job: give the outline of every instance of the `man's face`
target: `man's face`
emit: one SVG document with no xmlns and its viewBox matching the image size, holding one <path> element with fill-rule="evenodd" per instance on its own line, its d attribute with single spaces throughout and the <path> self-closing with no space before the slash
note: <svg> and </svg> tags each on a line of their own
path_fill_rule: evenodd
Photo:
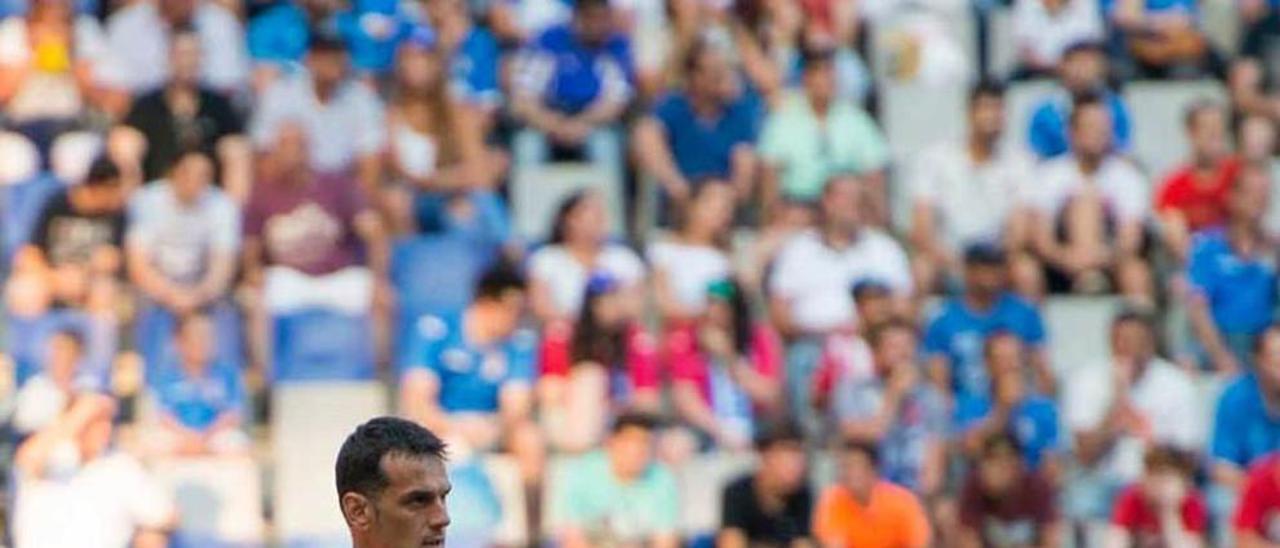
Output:
<svg viewBox="0 0 1280 548">
<path fill-rule="evenodd" d="M 170 182 L 179 201 L 189 204 L 194 203 L 209 186 L 213 175 L 213 167 L 211 162 L 206 156 L 198 154 L 189 154 L 182 157 L 173 169 Z"/>
<path fill-rule="evenodd" d="M 861 187 L 860 182 L 853 178 L 848 177 L 831 181 L 822 195 L 820 205 L 822 209 L 823 219 L 830 227 L 843 231 L 857 231 L 861 226 Z"/>
<path fill-rule="evenodd" d="M 1021 463 L 1018 455 L 1011 450 L 1003 450 L 988 456 L 981 461 L 978 470 L 983 491 L 990 496 L 1002 496 L 1010 491 L 1018 477 L 1018 471 Z"/>
<path fill-rule="evenodd" d="M 200 72 L 201 50 L 199 41 L 195 33 L 183 33 L 174 39 L 169 48 L 171 77 L 174 82 L 181 85 L 193 85 L 198 82 Z"/>
<path fill-rule="evenodd" d="M 974 134 L 982 138 L 993 139 L 999 136 L 1005 127 L 1004 102 L 1002 98 L 992 95 L 981 95 L 976 97 L 970 108 L 970 125 Z"/>
<path fill-rule="evenodd" d="M 523 292 L 516 290 L 508 290 L 497 302 L 497 306 L 494 307 L 497 312 L 491 316 L 494 330 L 503 337 L 508 336 L 516 330 L 523 313 L 525 300 Z"/>
<path fill-rule="evenodd" d="M 609 7 L 602 5 L 597 5 L 579 10 L 575 15 L 575 24 L 579 39 L 584 43 L 590 46 L 600 46 L 607 40 L 613 29 L 613 23 L 612 12 Z"/>
<path fill-rule="evenodd" d="M 125 204 L 125 193 L 118 180 L 109 183 L 92 185 L 79 185 L 72 188 L 71 192 L 76 194 L 78 206 L 95 213 L 114 212 L 122 210 Z"/>
<path fill-rule="evenodd" d="M 1269 330 L 1260 335 L 1263 337 L 1256 360 L 1256 366 L 1258 371 L 1259 379 L 1262 383 L 1275 389 L 1280 387 L 1280 332 Z"/>
<path fill-rule="evenodd" d="M 1245 159 L 1252 161 L 1261 161 L 1270 159 L 1273 154 L 1275 147 L 1276 129 L 1274 124 L 1267 118 L 1258 116 L 1249 116 L 1243 123 L 1240 130 L 1240 145 L 1241 153 Z"/>
<path fill-rule="evenodd" d="M 1059 70 L 1063 86 L 1070 92 L 1077 93 L 1097 88 L 1102 82 L 1106 70 L 1105 59 L 1101 53 L 1093 50 L 1084 50 L 1075 52 L 1063 58 Z"/>
<path fill-rule="evenodd" d="M 321 50 L 310 52 L 307 56 L 307 67 L 316 85 L 323 88 L 334 88 L 346 77 L 348 66 L 348 58 L 346 53 L 342 51 Z"/>
<path fill-rule="evenodd" d="M 807 462 L 806 454 L 803 445 L 794 441 L 777 442 L 760 453 L 760 461 L 761 469 L 772 475 L 775 479 L 777 485 L 791 491 L 796 490 L 803 486 L 806 480 Z"/>
<path fill-rule="evenodd" d="M 732 69 L 725 57 L 716 51 L 707 49 L 700 55 L 690 79 L 690 90 L 695 96 L 710 97 L 720 101 L 725 101 L 732 98 L 736 90 Z"/>
<path fill-rule="evenodd" d="M 1144 360 L 1150 357 L 1154 352 L 1154 343 L 1153 336 L 1144 324 L 1134 321 L 1127 321 L 1115 327 L 1113 332 L 1112 351 L 1116 357 L 1129 358 L 1136 360 Z"/>
<path fill-rule="evenodd" d="M 1225 114 L 1219 109 L 1212 108 L 1205 110 L 1201 110 L 1194 115 L 1189 130 L 1189 135 L 1194 155 L 1198 161 L 1212 162 L 1224 156 L 1229 152 Z"/>
<path fill-rule="evenodd" d="M 1232 219 L 1251 224 L 1258 223 L 1266 213 L 1270 203 L 1270 178 L 1267 170 L 1248 167 L 1243 169 L 1239 178 L 1231 191 L 1229 204 L 1229 213 Z"/>
<path fill-rule="evenodd" d="M 891 319 L 893 312 L 893 301 L 890 294 L 886 291 L 876 290 L 855 300 L 858 320 L 863 326 L 870 327 L 882 324 Z"/>
<path fill-rule="evenodd" d="M 47 358 L 48 362 L 47 369 L 50 376 L 55 382 L 61 385 L 69 384 L 73 378 L 81 357 L 81 349 L 79 343 L 73 338 L 64 334 L 58 334 L 50 339 Z"/>
<path fill-rule="evenodd" d="M 443 460 L 432 456 L 410 456 L 390 454 L 383 457 L 381 466 L 389 484 L 372 501 L 373 509 L 371 523 L 367 524 L 369 537 L 374 541 L 373 545 L 389 548 L 443 547 L 447 525 L 451 522 L 446 506 L 446 497 L 451 489 Z"/>
<path fill-rule="evenodd" d="M 914 334 L 905 328 L 891 328 L 882 335 L 874 350 L 876 362 L 879 369 L 887 372 L 898 366 L 914 363 L 916 350 L 916 342 Z"/>
<path fill-rule="evenodd" d="M 211 358 L 212 352 L 210 342 L 214 335 L 211 323 L 207 318 L 195 318 L 187 321 L 179 332 L 177 345 L 184 369 L 193 374 L 202 374 Z"/>
<path fill-rule="evenodd" d="M 810 66 L 805 68 L 802 78 L 803 85 L 807 96 L 811 103 L 829 103 L 834 99 L 836 88 L 834 65 L 830 60 L 813 61 Z"/>
<path fill-rule="evenodd" d="M 1006 289 L 1006 272 L 1003 264 L 974 263 L 965 266 L 964 277 L 969 293 L 975 295 L 988 297 L 997 295 Z"/>
<path fill-rule="evenodd" d="M 653 457 L 653 433 L 646 429 L 637 427 L 630 427 L 613 434 L 607 442 L 609 456 L 612 463 L 614 472 L 624 479 L 633 479 L 640 476 L 649 466 Z"/>
<path fill-rule="evenodd" d="M 878 480 L 878 473 L 874 464 L 867 455 L 860 451 L 853 451 L 845 450 L 840 458 L 840 464 L 844 485 L 856 493 L 870 493 Z"/>
<path fill-rule="evenodd" d="M 1081 156 L 1098 157 L 1105 155 L 1111 146 L 1112 130 L 1112 121 L 1109 113 L 1102 105 L 1093 104 L 1080 107 L 1085 109 L 1079 113 L 1072 129 L 1072 149 Z"/>
</svg>

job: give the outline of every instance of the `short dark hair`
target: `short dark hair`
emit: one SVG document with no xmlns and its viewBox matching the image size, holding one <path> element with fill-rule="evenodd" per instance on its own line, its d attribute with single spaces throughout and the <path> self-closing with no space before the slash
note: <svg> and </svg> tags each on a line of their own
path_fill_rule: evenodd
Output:
<svg viewBox="0 0 1280 548">
<path fill-rule="evenodd" d="M 1002 81 L 988 77 L 980 80 L 970 88 L 968 98 L 968 104 L 971 108 L 980 98 L 988 98 L 1003 99 L 1006 92 L 1007 87 Z"/>
<path fill-rule="evenodd" d="M 1147 451 L 1143 458 L 1144 467 L 1148 472 L 1162 468 L 1174 469 L 1179 473 L 1186 476 L 1193 474 L 1195 466 L 1193 458 L 1184 451 L 1174 446 L 1167 444 L 1158 444 Z"/>
<path fill-rule="evenodd" d="M 898 330 L 904 331 L 910 334 L 914 337 L 918 336 L 918 331 L 915 325 L 909 321 L 898 318 L 893 318 L 880 324 L 871 327 L 867 334 L 867 344 L 874 350 L 880 345 L 890 332 Z"/>
<path fill-rule="evenodd" d="M 1105 55 L 1105 48 L 1101 43 L 1093 40 L 1082 40 L 1070 44 L 1064 50 L 1060 58 L 1065 61 L 1067 58 L 1080 53 L 1092 53 L 1101 55 Z"/>
<path fill-rule="evenodd" d="M 1150 312 L 1136 307 L 1125 307 L 1115 314 L 1111 322 L 1112 330 L 1126 324 L 1131 323 L 1139 325 L 1143 327 L 1150 333 L 1154 334 L 1156 331 L 1156 320 Z"/>
<path fill-rule="evenodd" d="M 874 443 L 864 440 L 852 438 L 847 438 L 843 440 L 840 448 L 842 453 L 861 453 L 869 460 L 874 467 L 878 468 L 880 463 L 879 447 Z"/>
<path fill-rule="evenodd" d="M 802 71 L 807 71 L 811 69 L 828 66 L 834 62 L 836 52 L 834 48 L 821 46 L 815 46 L 807 45 L 802 47 L 801 54 Z"/>
<path fill-rule="evenodd" d="M 121 174 L 117 165 L 106 156 L 101 156 L 94 159 L 89 168 L 82 184 L 86 186 L 115 186 L 121 183 Z"/>
<path fill-rule="evenodd" d="M 501 261 L 483 274 L 476 284 L 474 295 L 475 300 L 499 300 L 509 291 L 524 291 L 526 286 L 525 280 L 518 268 L 506 261 Z"/>
<path fill-rule="evenodd" d="M 175 337 L 179 335 L 193 322 L 201 320 L 212 321 L 212 319 L 204 309 L 197 309 L 182 315 L 177 318 L 173 325 L 173 333 Z"/>
<path fill-rule="evenodd" d="M 79 351 L 83 351 L 86 344 L 85 335 L 79 330 L 68 327 L 64 327 L 53 332 L 50 336 L 48 340 L 59 337 L 65 338 L 71 341 Z"/>
<path fill-rule="evenodd" d="M 574 14 L 576 15 L 581 14 L 589 10 L 602 8 L 607 9 L 612 9 L 609 0 L 576 0 L 574 7 Z"/>
<path fill-rule="evenodd" d="M 356 428 L 346 439 L 340 449 L 335 466 L 336 485 L 339 497 L 348 492 L 354 492 L 373 497 L 388 485 L 382 466 L 382 459 L 388 455 L 400 455 L 412 457 L 430 457 L 445 460 L 446 444 L 435 434 L 414 422 L 396 417 L 385 416 L 372 419 Z"/>
<path fill-rule="evenodd" d="M 1184 112 L 1184 125 L 1187 129 L 1191 129 L 1195 125 L 1202 114 L 1210 112 L 1223 112 L 1223 106 L 1217 102 L 1206 98 L 1201 98 L 1193 101 L 1187 106 Z"/>
<path fill-rule="evenodd" d="M 1073 98 L 1073 107 L 1069 117 L 1069 124 L 1073 129 L 1077 124 L 1080 117 L 1084 111 L 1089 108 L 1105 108 L 1106 105 L 1101 94 L 1093 91 L 1089 91 L 1077 94 Z"/>
<path fill-rule="evenodd" d="M 1011 453 L 1016 456 L 1020 456 L 1023 452 L 1017 438 L 1011 433 L 1006 431 L 1002 431 L 991 434 L 983 440 L 980 455 L 980 459 L 989 459 L 1005 452 Z"/>
<path fill-rule="evenodd" d="M 755 448 L 759 451 L 764 451 L 783 443 L 804 443 L 805 439 L 803 431 L 797 422 L 788 418 L 781 418 L 766 422 L 757 429 L 754 439 Z"/>
<path fill-rule="evenodd" d="M 307 48 L 307 53 L 345 53 L 347 50 L 347 46 L 340 36 L 333 32 L 327 29 L 317 29 L 313 28 L 308 39 Z"/>
<path fill-rule="evenodd" d="M 615 435 L 620 433 L 629 428 L 638 428 L 650 432 L 654 431 L 659 427 L 660 423 L 659 419 L 655 416 L 648 413 L 636 411 L 626 411 L 618 416 L 614 421 L 611 427 L 610 432 Z"/>
</svg>

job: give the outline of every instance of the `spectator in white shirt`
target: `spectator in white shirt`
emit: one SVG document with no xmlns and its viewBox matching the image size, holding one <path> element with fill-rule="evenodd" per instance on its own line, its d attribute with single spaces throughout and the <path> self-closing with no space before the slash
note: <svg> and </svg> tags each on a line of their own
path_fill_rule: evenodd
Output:
<svg viewBox="0 0 1280 548">
<path fill-rule="evenodd" d="M 331 173 L 352 169 L 368 196 L 374 196 L 381 177 L 381 158 L 386 139 L 385 109 L 377 95 L 368 86 L 349 77 L 349 57 L 344 43 L 335 37 L 316 32 L 311 38 L 305 60 L 305 70 L 293 76 L 276 81 L 265 91 L 250 125 L 250 135 L 255 146 L 262 152 L 272 147 L 281 125 L 301 121 L 307 134 L 312 165 L 317 171 Z"/>
<path fill-rule="evenodd" d="M 1193 453 L 1202 449 L 1205 441 L 1203 410 L 1194 381 L 1185 371 L 1156 355 L 1156 340 L 1152 319 L 1142 314 L 1126 310 L 1116 316 L 1111 325 L 1111 357 L 1107 360 L 1081 368 L 1066 376 L 1063 406 L 1066 425 L 1072 434 L 1075 455 L 1080 467 L 1079 476 L 1068 481 L 1066 509 L 1069 517 L 1078 520 L 1105 519 L 1111 509 L 1110 498 L 1117 490 L 1140 477 L 1145 452 L 1156 445 L 1167 444 Z"/>
<path fill-rule="evenodd" d="M 707 288 L 710 283 L 728 278 L 732 271 L 731 260 L 727 252 L 727 238 L 733 215 L 735 200 L 733 186 L 721 181 L 711 181 L 695 187 L 680 230 L 671 236 L 653 243 L 648 250 L 648 259 L 653 268 L 654 290 L 661 315 L 668 322 L 690 321 L 697 318 L 704 312 L 707 302 Z"/>
<path fill-rule="evenodd" d="M 645 269 L 640 258 L 628 246 L 608 240 L 608 218 L 604 203 L 598 194 L 585 191 L 570 196 L 562 202 L 556 214 L 548 244 L 534 252 L 529 260 L 530 293 L 532 309 L 536 317 L 545 322 L 558 320 L 572 321 L 578 316 L 588 280 L 596 273 L 606 274 L 618 281 L 621 286 L 620 292 L 627 314 L 639 314 Z"/>
<path fill-rule="evenodd" d="M 1021 77 L 1052 77 L 1064 52 L 1073 44 L 1084 42 L 1096 42 L 1104 39 L 1104 28 L 1098 2 L 1093 0 L 1017 0 L 1014 5 L 1012 26 L 1018 59 L 1017 75 Z"/>
<path fill-rule="evenodd" d="M 85 342 L 80 334 L 72 330 L 63 330 L 51 335 L 45 345 L 45 357 L 43 370 L 26 381 L 18 390 L 12 423 L 15 430 L 23 434 L 33 433 L 51 424 L 66 408 L 77 392 L 93 389 L 94 379 L 83 374 L 79 367 L 84 356 Z"/>
<path fill-rule="evenodd" d="M 966 139 L 941 143 L 923 152 L 916 161 L 909 179 L 913 204 L 911 238 L 916 254 L 914 264 L 917 283 L 922 290 L 937 289 L 939 285 L 958 280 L 961 270 L 961 252 L 976 244 L 996 244 L 1012 255 L 1025 248 L 1029 241 L 1027 217 L 1018 205 L 1028 186 L 1032 165 L 1029 157 L 1002 137 L 1005 121 L 1004 86 L 994 82 L 983 82 L 971 89 L 968 106 L 969 133 Z M 1030 288 L 1018 287 L 1033 293 Z"/>
<path fill-rule="evenodd" d="M 1034 218 L 1033 235 L 1036 247 L 1046 265 L 1047 280 L 1050 292 L 1077 292 L 1094 293 L 1106 291 L 1109 286 L 1138 303 L 1152 303 L 1153 290 L 1150 269 L 1142 253 L 1151 202 L 1147 181 L 1129 161 L 1113 152 L 1111 116 L 1106 105 L 1096 95 L 1077 99 L 1070 121 L 1071 152 L 1043 164 L 1035 179 L 1037 188 L 1031 200 Z"/>
<path fill-rule="evenodd" d="M 142 466 L 136 458 L 110 448 L 115 403 L 106 396 L 88 395 L 79 398 L 52 423 L 30 437 L 19 446 L 14 463 L 17 481 L 13 528 L 14 546 L 100 548 L 150 548 L 167 546 L 166 532 L 175 525 L 176 517 L 172 497 Z"/>
<path fill-rule="evenodd" d="M 193 27 L 198 35 L 204 56 L 201 69 L 202 83 L 225 94 L 246 89 L 249 83 L 250 67 L 244 30 L 234 14 L 213 0 L 140 0 L 117 11 L 107 22 L 107 37 L 110 50 L 117 55 L 122 83 L 134 93 L 146 92 L 164 85 L 169 73 L 168 45 L 170 33 L 182 27 Z"/>
</svg>

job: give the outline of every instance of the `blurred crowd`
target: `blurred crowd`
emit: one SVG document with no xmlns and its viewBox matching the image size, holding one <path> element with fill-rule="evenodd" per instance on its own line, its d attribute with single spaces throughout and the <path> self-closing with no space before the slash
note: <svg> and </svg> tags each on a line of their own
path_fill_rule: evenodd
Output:
<svg viewBox="0 0 1280 548">
<path fill-rule="evenodd" d="M 457 498 L 468 501 L 452 528 L 474 545 L 490 545 L 492 487 L 470 463 L 492 454 L 515 462 L 525 502 L 523 539 L 563 546 L 1280 546 L 1280 379 L 1277 260 L 1279 241 L 1280 2 L 1239 0 L 1227 6 L 1238 44 L 1215 38 L 1196 0 L 117 0 L 4 0 L 0 12 L 0 231 L 4 270 L 4 353 L 0 389 L 6 469 L 2 543 L 25 547 L 218 546 L 184 536 L 173 496 L 150 472 L 155 461 L 218 458 L 265 462 L 273 391 L 314 382 L 377 383 L 390 393 L 393 410 L 448 440 Z M 1168 173 L 1143 164 L 1125 87 L 1135 81 L 1217 83 L 1222 92 L 1181 105 L 1186 154 Z M 964 131 L 902 156 L 880 113 L 896 85 L 965 92 Z M 706 454 L 753 458 L 757 464 L 723 487 L 719 529 L 686 532 L 675 471 Z M 1044 308 L 1067 295 L 1120 304 L 1108 323 L 1048 332 Z M 1107 348 L 1081 363 L 1054 363 L 1077 333 L 1106 331 Z M 1011 113 L 1005 90 L 1033 82 L 1047 90 L 1023 113 Z M 995 41 L 994 14 L 1012 19 L 1008 41 Z M 553 461 L 573 470 L 553 482 Z"/>
</svg>

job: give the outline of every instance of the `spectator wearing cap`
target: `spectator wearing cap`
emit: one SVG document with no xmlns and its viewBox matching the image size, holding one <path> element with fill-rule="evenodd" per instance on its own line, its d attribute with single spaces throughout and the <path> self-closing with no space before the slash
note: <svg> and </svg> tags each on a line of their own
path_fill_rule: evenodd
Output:
<svg viewBox="0 0 1280 548">
<path fill-rule="evenodd" d="M 172 34 L 185 27 L 193 28 L 197 34 L 203 58 L 200 64 L 200 79 L 205 86 L 223 93 L 244 91 L 249 85 L 250 67 L 243 27 L 234 14 L 217 2 L 206 0 L 155 0 L 135 3 L 117 10 L 107 21 L 107 45 L 115 55 L 122 84 L 135 93 L 145 93 L 164 86 L 172 69 L 168 55 Z"/>
<path fill-rule="evenodd" d="M 1055 383 L 1046 352 L 1047 343 L 1045 329 L 1040 313 L 1033 305 L 1009 290 L 1007 260 L 1003 250 L 991 244 L 975 244 L 966 250 L 964 260 L 964 290 L 960 295 L 946 299 L 925 325 L 923 347 L 928 363 L 927 369 L 930 380 L 939 391 L 954 398 L 987 397 L 991 379 L 987 376 L 984 364 L 984 344 L 988 336 L 997 332 L 1009 333 L 1019 339 L 1028 350 L 1029 365 L 1036 378 L 1036 387 L 1045 394 L 1052 394 Z"/>
<path fill-rule="evenodd" d="M 1277 297 L 1276 253 L 1264 236 L 1262 221 L 1270 201 L 1271 188 L 1267 178 L 1248 176 L 1238 179 L 1229 191 L 1226 227 L 1200 235 L 1192 241 L 1186 273 L 1189 284 L 1188 313 L 1202 363 L 1224 374 L 1235 372 L 1249 364 L 1249 352 L 1259 334 L 1270 324 Z"/>
<path fill-rule="evenodd" d="M 1157 545 L 1196 548 L 1206 545 L 1209 522 L 1208 508 L 1203 495 L 1195 488 L 1194 479 L 1195 466 L 1193 461 L 1175 447 L 1157 446 L 1148 451 L 1144 459 L 1144 473 L 1139 481 L 1125 488 L 1117 498 L 1113 512 L 1106 546 L 1118 548 L 1136 545 Z"/>
<path fill-rule="evenodd" d="M 1269 454 L 1280 450 L 1280 405 L 1280 328 L 1272 324 L 1257 338 L 1254 366 L 1228 384 L 1217 401 L 1211 429 L 1210 451 L 1212 480 L 1216 486 L 1233 495 L 1240 489 L 1245 489 L 1245 472 Z M 1225 509 L 1215 502 L 1215 515 L 1221 515 Z"/>
<path fill-rule="evenodd" d="M 753 195 L 758 174 L 758 161 L 754 146 L 759 113 L 741 90 L 729 61 L 717 47 L 700 41 L 687 51 L 683 60 L 685 70 L 688 75 L 685 89 L 660 99 L 652 112 L 637 125 L 635 133 L 636 151 L 644 174 L 657 183 L 666 202 L 681 210 L 688 206 L 694 186 L 715 182 L 729 182 L 737 196 L 744 200 Z"/>
<path fill-rule="evenodd" d="M 931 290 L 945 284 L 959 272 L 962 252 L 968 247 L 980 243 L 991 243 L 1011 252 L 1018 252 L 1029 245 L 1028 221 L 1020 199 L 1029 192 L 1029 179 L 1032 168 L 1030 160 L 1016 145 L 1002 138 L 1005 124 L 1004 86 L 998 82 L 984 81 L 970 89 L 968 105 L 969 132 L 967 139 L 940 143 L 921 153 L 914 163 L 908 178 L 912 198 L 911 239 L 916 253 L 914 261 L 917 281 L 922 290 Z"/>
<path fill-rule="evenodd" d="M 16 253 L 6 287 L 7 311 L 18 317 L 37 317 L 51 308 L 69 307 L 82 309 L 98 315 L 112 316 L 118 293 L 117 278 L 121 270 L 125 223 L 125 208 L 128 191 L 112 161 L 100 158 L 93 163 L 84 181 L 58 190 L 47 199 L 38 216 L 29 242 Z"/>
<path fill-rule="evenodd" d="M 150 434 L 145 439 L 150 450 L 161 456 L 195 457 L 209 455 L 225 456 L 246 454 L 250 448 L 250 440 L 241 428 L 248 401 L 240 370 L 236 365 L 218 361 L 213 352 L 214 328 L 209 318 L 197 313 L 179 319 L 173 334 L 177 351 L 177 363 L 163 369 L 157 377 L 148 379 L 150 393 L 158 412 Z"/>
<path fill-rule="evenodd" d="M 627 38 L 613 30 L 614 15 L 608 0 L 578 0 L 574 5 L 572 23 L 548 28 L 529 44 L 520 55 L 516 72 L 512 102 L 513 114 L 527 127 L 515 136 L 512 147 L 517 168 L 531 168 L 544 164 L 550 159 L 553 148 L 584 151 L 588 161 L 607 172 L 614 181 L 621 181 L 624 164 L 621 141 L 617 126 L 633 95 L 631 50 Z"/>
<path fill-rule="evenodd" d="M 675 477 L 665 466 L 654 459 L 656 419 L 646 414 L 629 413 L 616 418 L 604 447 L 573 459 L 566 469 L 550 500 L 552 535 L 564 548 L 581 548 L 610 545 L 637 545 L 655 548 L 675 548 L 679 545 L 679 492 Z"/>
<path fill-rule="evenodd" d="M 810 534 L 813 497 L 807 479 L 807 455 L 803 433 L 796 423 L 785 421 L 770 421 L 756 432 L 754 444 L 759 460 L 756 470 L 739 477 L 725 486 L 721 498 L 721 524 L 716 543 L 719 548 L 742 548 L 759 545 L 780 546 L 799 548 L 813 546 Z"/>
<path fill-rule="evenodd" d="M 835 176 L 827 184 L 819 201 L 818 228 L 798 233 L 786 243 L 774 261 L 767 289 L 771 319 L 787 342 L 786 375 L 789 398 L 798 417 L 812 416 L 808 404 L 814 373 L 825 337 L 836 330 L 854 328 L 858 321 L 849 290 L 858 281 L 876 280 L 892 288 L 894 315 L 906 316 L 910 314 L 913 286 L 907 255 L 896 241 L 879 229 L 865 225 L 862 207 L 867 190 L 860 180 L 851 176 Z"/>
<path fill-rule="evenodd" d="M 580 313 L 587 281 L 596 273 L 606 273 L 617 282 L 626 302 L 625 309 L 630 317 L 638 317 L 641 293 L 645 276 L 644 264 L 631 249 L 622 244 L 609 241 L 607 233 L 609 221 L 603 200 L 597 193 L 588 190 L 573 194 L 562 201 L 553 220 L 553 224 L 548 243 L 531 254 L 528 266 L 531 284 L 530 295 L 534 314 L 540 321 L 571 320 Z"/>
<path fill-rule="evenodd" d="M 960 447 L 964 454 L 972 458 L 980 454 L 984 440 L 1001 433 L 1013 435 L 1028 470 L 1041 470 L 1051 478 L 1058 478 L 1063 437 L 1060 433 L 1058 406 L 1052 398 L 1040 395 L 1029 389 L 1025 371 L 1025 350 L 1020 338 L 1008 332 L 994 332 L 986 337 L 984 344 L 986 375 L 992 383 L 987 396 L 969 396 L 957 399 L 954 406 L 955 424 Z"/>
<path fill-rule="evenodd" d="M 1080 98 L 1088 96 L 1100 96 L 1110 114 L 1112 121 L 1110 147 L 1120 152 L 1128 151 L 1130 144 L 1130 118 L 1128 110 L 1121 96 L 1107 87 L 1108 61 L 1102 46 L 1099 42 L 1084 41 L 1071 44 L 1063 53 L 1057 67 L 1058 88 L 1045 98 L 1032 110 L 1028 135 L 1030 149 L 1043 160 L 1064 154 L 1073 148 L 1070 141 L 1069 118 Z"/>
<path fill-rule="evenodd" d="M 881 478 L 879 471 L 879 454 L 875 444 L 855 441 L 845 441 L 837 455 L 838 482 L 826 488 L 819 498 L 815 509 L 813 534 L 821 546 L 852 546 L 871 548 L 923 548 L 930 545 L 932 533 L 928 518 L 919 500 L 907 489 Z"/>
<path fill-rule="evenodd" d="M 706 309 L 708 300 L 707 288 L 711 283 L 728 278 L 733 268 L 727 240 L 733 219 L 735 198 L 732 188 L 728 184 L 710 183 L 694 188 L 689 198 L 677 231 L 650 244 L 648 248 L 647 259 L 652 268 L 654 292 L 660 313 L 668 329 L 679 327 L 700 317 Z"/>
<path fill-rule="evenodd" d="M 197 149 L 215 160 L 219 175 L 215 181 L 236 203 L 243 203 L 248 197 L 252 174 L 252 156 L 248 141 L 244 136 L 244 119 L 224 95 L 204 85 L 200 80 L 203 51 L 200 37 L 194 29 L 186 27 L 172 30 L 168 44 L 169 74 L 162 86 L 141 96 L 135 101 L 121 124 L 111 131 L 111 146 L 126 163 L 124 167 L 128 175 L 149 181 L 161 178 L 167 173 L 179 154 L 186 149 Z"/>
<path fill-rule="evenodd" d="M 1079 473 L 1068 481 L 1066 503 L 1068 515 L 1075 520 L 1101 520 L 1110 514 L 1112 499 L 1121 487 L 1139 479 L 1143 454 L 1158 445 L 1174 447 L 1192 454 L 1204 448 L 1205 434 L 1199 392 L 1193 378 L 1184 371 L 1156 354 L 1156 330 L 1151 318 L 1136 311 L 1123 311 L 1113 319 L 1110 329 L 1110 356 L 1075 369 L 1067 379 L 1062 396 L 1065 426 L 1070 430 Z"/>
<path fill-rule="evenodd" d="M 1006 432 L 988 437 L 983 443 L 981 452 L 959 493 L 959 530 L 957 547 L 966 548 L 978 548 L 989 546 L 1057 547 L 1063 532 L 1055 489 L 1041 473 L 1027 469 L 1022 460 L 1017 440 Z"/>
<path fill-rule="evenodd" d="M 1051 77 L 1067 49 L 1074 44 L 1087 41 L 1100 42 L 1104 37 L 1104 25 L 1097 2 L 1089 0 L 1016 0 L 1013 5 L 1014 44 L 1018 53 L 1016 74 L 1020 77 Z"/>
<path fill-rule="evenodd" d="M 304 64 L 306 70 L 276 81 L 264 91 L 250 124 L 249 132 L 254 145 L 260 151 L 266 150 L 274 141 L 281 125 L 291 122 L 301 124 L 305 129 L 311 150 L 309 156 L 313 167 L 322 172 L 351 171 L 367 194 L 374 195 L 381 176 L 381 159 L 386 139 L 386 129 L 383 106 L 376 94 L 366 85 L 349 78 L 349 57 L 342 40 L 330 34 L 316 33 L 311 36 Z"/>
<path fill-rule="evenodd" d="M 1198 3 L 1187 0 L 1108 0 L 1101 3 L 1113 31 L 1113 38 L 1122 44 L 1123 51 L 1135 64 L 1136 76 L 1146 78 L 1184 78 L 1201 76 L 1219 70 L 1217 57 L 1212 51 L 1203 28 Z"/>
<path fill-rule="evenodd" d="M 742 450 L 748 447 L 760 419 L 783 412 L 782 351 L 776 334 L 768 326 L 755 323 L 749 297 L 735 280 L 723 279 L 708 284 L 706 309 L 697 322 L 667 333 L 665 349 L 671 371 L 673 404 L 678 416 L 710 445 L 726 450 Z"/>
<path fill-rule="evenodd" d="M 866 223 L 881 226 L 887 219 L 887 197 L 885 193 L 883 172 L 890 158 L 884 137 L 868 114 L 850 101 L 837 97 L 832 50 L 816 48 L 805 50 L 803 65 L 803 90 L 786 95 L 765 121 L 760 138 L 759 148 L 764 164 L 764 192 L 766 209 L 777 210 L 784 203 L 810 204 L 821 200 L 824 187 L 828 180 L 838 175 L 855 177 L 867 189 L 865 202 L 859 205 L 867 212 Z"/>
<path fill-rule="evenodd" d="M 633 319 L 627 312 L 621 285 L 609 274 L 594 274 L 586 286 L 582 308 L 575 323 L 555 322 L 544 328 L 539 357 L 538 397 L 549 440 L 555 449 L 576 453 L 588 450 L 603 441 L 609 420 L 629 410 L 658 411 L 661 405 L 661 378 L 657 345 L 643 325 Z"/>
<path fill-rule="evenodd" d="M 859 345 L 861 340 L 839 348 L 829 344 L 819 375 L 818 392 L 826 407 L 836 437 L 876 444 L 879 448 L 881 473 L 888 480 L 913 490 L 927 500 L 941 492 L 946 466 L 946 439 L 950 423 L 946 402 L 936 390 L 921 381 L 916 353 L 917 339 L 914 325 L 895 319 L 869 330 L 866 345 Z"/>
<path fill-rule="evenodd" d="M 396 232 L 462 232 L 474 236 L 480 247 L 506 244 L 511 237 L 505 206 L 494 190 L 506 173 L 509 162 L 506 154 L 485 144 L 482 114 L 462 107 L 461 101 L 449 91 L 448 54 L 437 33 L 420 25 L 400 46 L 387 117 L 387 167 L 400 184 L 387 202 L 397 205 L 393 215 Z"/>
<path fill-rule="evenodd" d="M 1227 113 L 1223 107 L 1209 101 L 1197 101 L 1188 107 L 1184 119 L 1184 125 L 1191 144 L 1191 156 L 1187 163 L 1166 176 L 1157 191 L 1155 205 L 1160 219 L 1160 232 L 1166 246 L 1181 260 L 1186 261 L 1193 234 L 1220 227 L 1227 221 L 1229 196 L 1242 167 L 1240 159 L 1232 154 L 1227 124 Z"/>
<path fill-rule="evenodd" d="M 1032 228 L 1035 247 L 1045 264 L 1048 289 L 1054 293 L 1074 292 L 1095 293 L 1114 291 L 1139 304 L 1153 303 L 1154 290 L 1149 263 L 1143 255 L 1147 228 L 1151 211 L 1151 201 L 1144 176 L 1125 157 L 1118 155 L 1113 140 L 1114 122 L 1111 111 L 1098 95 L 1077 98 L 1070 120 L 1071 153 L 1044 162 L 1036 175 L 1037 188 L 1029 199 L 1032 212 Z"/>
</svg>

